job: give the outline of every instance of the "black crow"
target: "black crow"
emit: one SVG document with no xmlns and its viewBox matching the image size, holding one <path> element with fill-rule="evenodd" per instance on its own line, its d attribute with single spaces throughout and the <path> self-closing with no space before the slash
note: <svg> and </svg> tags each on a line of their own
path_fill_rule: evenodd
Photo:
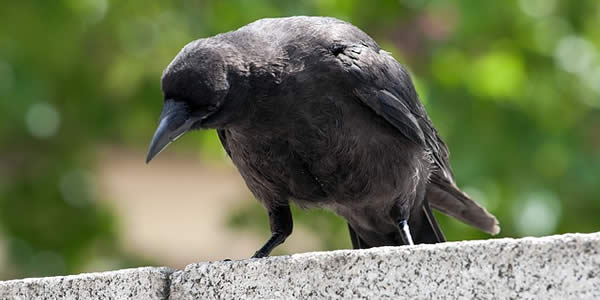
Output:
<svg viewBox="0 0 600 300">
<path fill-rule="evenodd" d="M 430 206 L 490 234 L 499 233 L 498 220 L 456 187 L 449 163 L 447 148 L 435 129 L 418 97 L 408 72 L 389 53 L 382 50 L 375 41 L 362 31 L 349 23 L 328 17 L 291 17 L 258 20 L 237 30 L 194 41 L 185 46 L 164 71 L 162 78 L 164 102 L 159 125 L 150 145 L 147 162 L 184 133 L 194 129 L 217 129 L 219 138 L 250 190 L 266 209 L 270 220 L 271 238 L 252 257 L 265 257 L 292 233 L 291 201 L 302 207 L 322 207 L 330 210 L 347 220 L 354 249 L 378 246 L 444 242 L 444 237 L 432 213 Z"/>
</svg>

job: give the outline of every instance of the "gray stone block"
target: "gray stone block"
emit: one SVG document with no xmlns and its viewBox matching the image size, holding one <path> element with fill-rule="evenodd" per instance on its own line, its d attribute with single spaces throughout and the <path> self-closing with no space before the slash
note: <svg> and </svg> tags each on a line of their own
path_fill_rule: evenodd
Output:
<svg viewBox="0 0 600 300">
<path fill-rule="evenodd" d="M 600 299 L 600 233 L 588 234 L 571 234 L 541 238 L 507 239 L 448 243 L 436 245 L 421 245 L 409 247 L 387 247 L 356 251 L 348 250 L 299 254 L 261 259 L 193 264 L 180 271 L 173 272 L 166 268 L 144 268 L 60 277 L 38 278 L 0 282 L 0 299 L 219 299 L 515 299 Z"/>
<path fill-rule="evenodd" d="M 169 276 L 172 271 L 167 268 L 162 268 L 145 267 L 147 268 L 128 269 L 117 271 L 66 276 L 41 278 L 33 278 L 0 282 L 0 299 L 4 300 L 55 299 L 112 299 L 116 300 L 125 299 L 139 299 L 150 300 L 167 298 L 169 290 Z"/>
<path fill-rule="evenodd" d="M 301 254 L 261 259 L 226 262 L 214 262 L 189 265 L 184 270 L 172 273 L 171 299 L 404 299 L 600 299 L 600 233 L 592 234 L 571 234 L 541 238 L 507 239 L 448 243 L 436 245 L 423 245 L 408 247 L 387 247 L 356 251 L 339 251 Z"/>
</svg>

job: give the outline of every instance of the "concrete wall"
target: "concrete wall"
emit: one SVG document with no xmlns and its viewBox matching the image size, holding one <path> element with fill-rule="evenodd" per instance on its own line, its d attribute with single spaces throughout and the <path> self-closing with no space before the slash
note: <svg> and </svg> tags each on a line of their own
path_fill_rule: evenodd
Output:
<svg viewBox="0 0 600 300">
<path fill-rule="evenodd" d="M 144 268 L 62 277 L 38 278 L 0 282 L 0 299 L 295 299 L 321 298 L 348 299 L 397 299 L 401 298 L 420 299 L 442 298 L 459 299 L 600 299 L 600 233 L 588 234 L 571 234 L 540 238 L 508 239 L 462 242 L 406 247 L 386 247 L 356 251 L 345 250 L 341 251 L 309 253 L 252 260 L 191 264 L 183 270 L 175 271 L 164 268 Z"/>
</svg>

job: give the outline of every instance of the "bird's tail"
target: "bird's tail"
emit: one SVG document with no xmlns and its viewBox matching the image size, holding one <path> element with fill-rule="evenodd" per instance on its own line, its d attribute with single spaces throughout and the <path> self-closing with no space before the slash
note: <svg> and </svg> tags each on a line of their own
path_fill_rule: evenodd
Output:
<svg viewBox="0 0 600 300">
<path fill-rule="evenodd" d="M 447 215 L 454 217 L 467 224 L 475 227 L 487 233 L 494 235 L 500 233 L 500 228 L 497 219 L 484 208 L 479 205 L 467 195 L 458 189 L 455 184 L 445 179 L 438 177 L 431 180 L 427 187 L 426 197 L 432 207 Z"/>
<path fill-rule="evenodd" d="M 408 221 L 410 233 L 415 244 L 431 244 L 444 242 L 445 238 L 437 223 L 437 222 L 426 199 L 420 209 L 416 209 L 412 212 Z M 348 227 L 352 244 L 354 249 L 366 249 L 375 246 L 403 245 L 399 238 L 392 238 L 388 235 L 375 236 L 375 240 L 379 240 L 381 242 L 375 245 L 371 245 L 359 236 L 352 226 L 348 223 Z M 368 234 L 373 234 L 372 232 Z"/>
<path fill-rule="evenodd" d="M 427 200 L 426 198 L 419 211 L 417 212 L 413 212 L 409 221 L 409 225 L 411 229 L 413 239 L 415 244 L 427 244 L 440 243 L 445 241 L 445 238 L 432 212 Z M 411 224 L 412 219 L 421 223 L 419 224 Z M 414 216 L 415 213 L 422 214 L 419 216 Z"/>
</svg>

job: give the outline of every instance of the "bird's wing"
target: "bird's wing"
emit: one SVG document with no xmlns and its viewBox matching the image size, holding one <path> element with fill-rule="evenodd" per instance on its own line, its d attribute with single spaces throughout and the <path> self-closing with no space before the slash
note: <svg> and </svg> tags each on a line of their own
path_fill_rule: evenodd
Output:
<svg viewBox="0 0 600 300">
<path fill-rule="evenodd" d="M 354 92 L 362 102 L 368 106 L 398 129 L 408 140 L 418 145 L 425 146 L 426 140 L 424 129 L 418 111 L 421 105 L 417 97 L 409 77 L 405 70 L 393 59 L 382 58 L 381 54 L 367 46 L 361 45 L 345 46 L 337 56 L 346 71 L 352 76 Z"/>
<path fill-rule="evenodd" d="M 435 129 L 418 97 L 408 73 L 389 53 L 362 45 L 348 45 L 337 56 L 346 71 L 352 76 L 354 92 L 361 101 L 393 125 L 410 141 L 425 148 L 430 152 L 435 165 L 445 178 L 452 180 L 452 173 L 449 165 L 447 148 Z"/>
<path fill-rule="evenodd" d="M 455 184 L 449 161 L 449 151 L 434 127 L 418 97 L 408 73 L 389 53 L 363 44 L 353 44 L 351 45 L 336 45 L 336 49 L 342 49 L 335 52 L 338 59 L 346 72 L 350 74 L 352 85 L 354 92 L 361 101 L 394 126 L 410 141 L 425 148 L 430 154 L 433 164 L 431 176 L 427 191 L 427 198 L 432 207 L 491 234 L 495 234 L 499 232 L 498 222 L 494 216 L 489 213 L 459 189 Z"/>
</svg>

